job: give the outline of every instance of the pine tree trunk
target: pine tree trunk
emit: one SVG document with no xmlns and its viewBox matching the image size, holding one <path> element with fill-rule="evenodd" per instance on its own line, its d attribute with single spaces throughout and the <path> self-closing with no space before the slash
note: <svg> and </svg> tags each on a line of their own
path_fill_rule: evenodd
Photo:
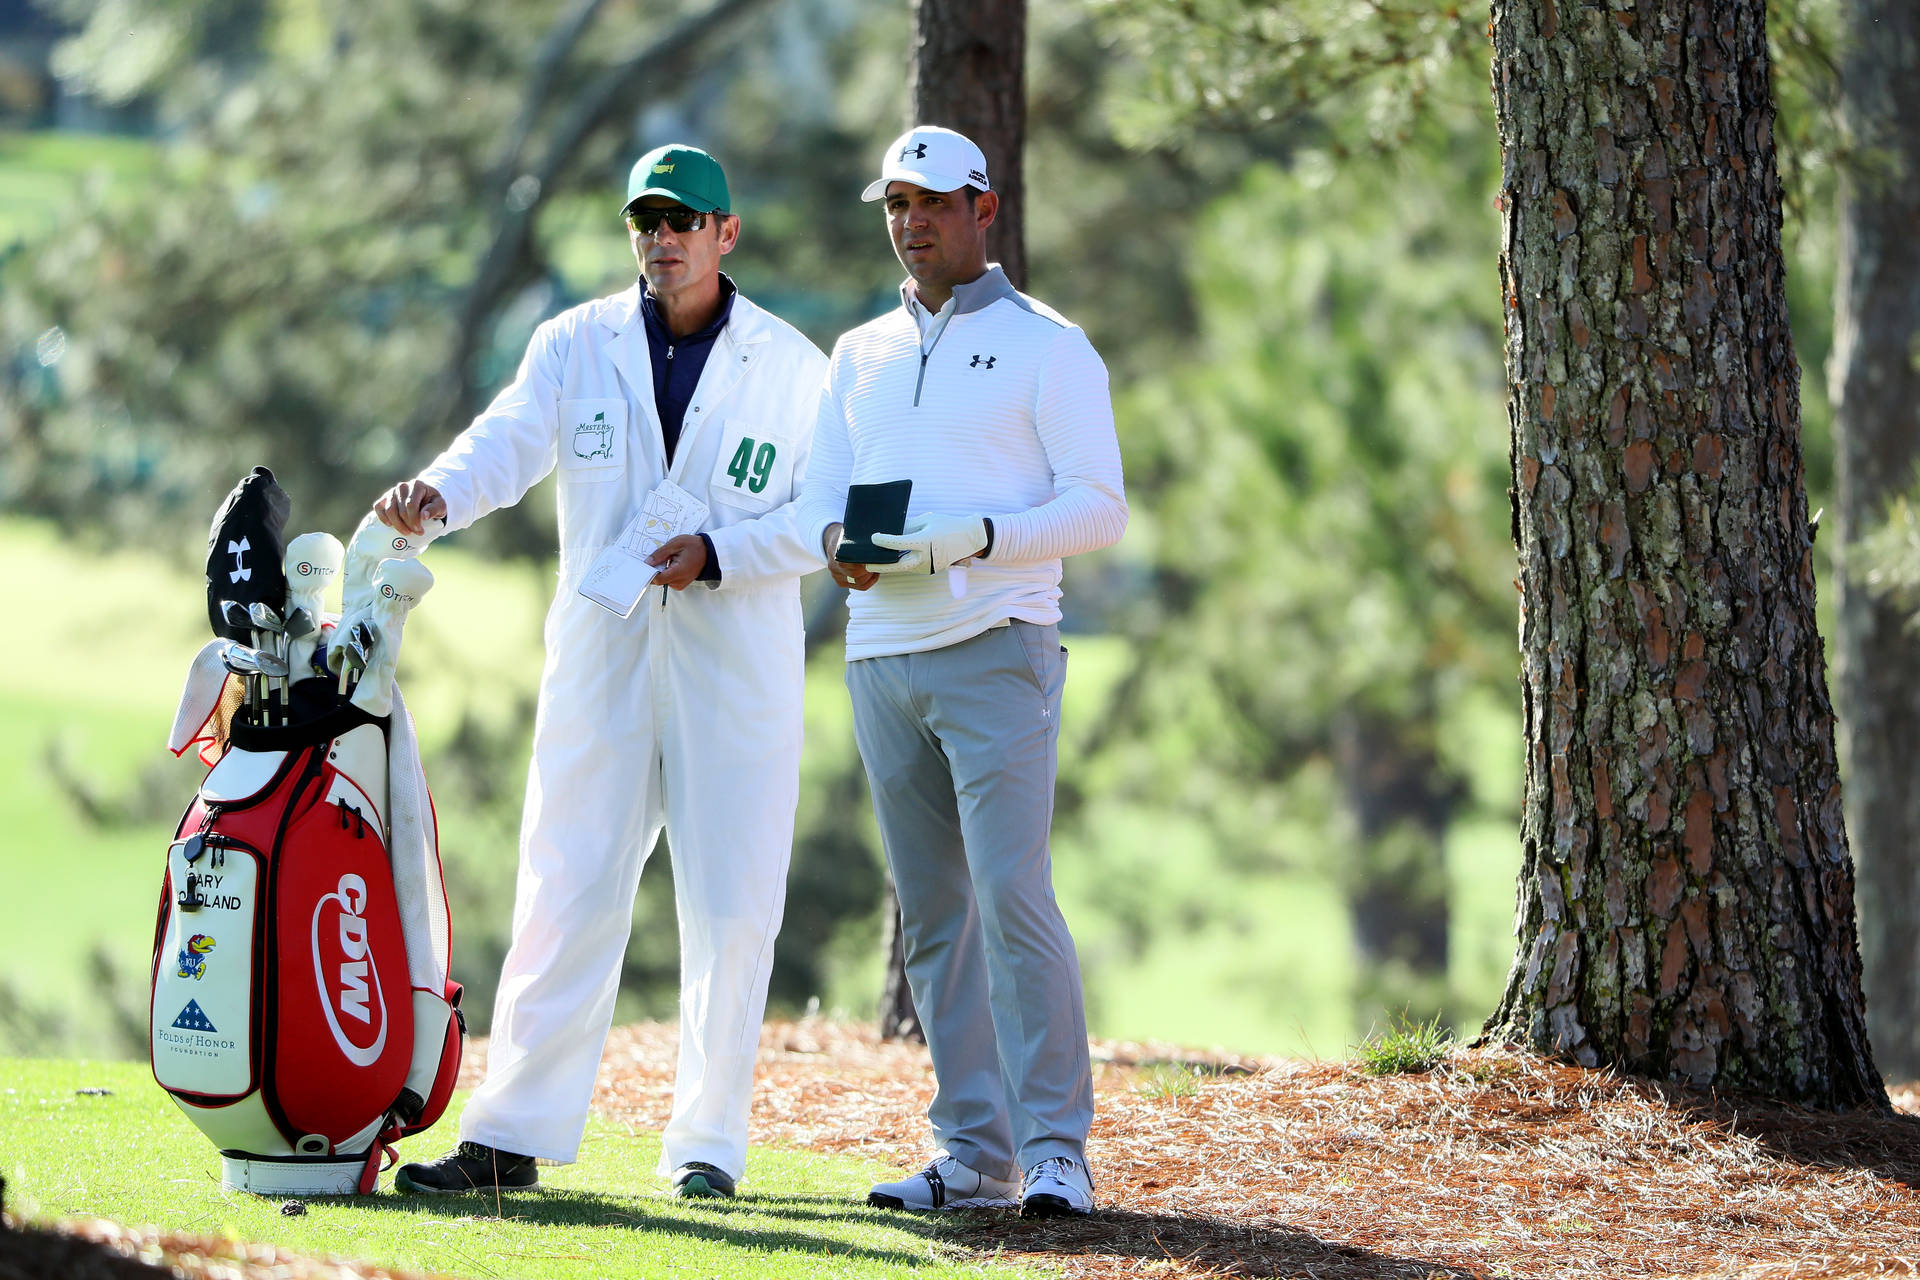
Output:
<svg viewBox="0 0 1920 1280">
<path fill-rule="evenodd" d="M 888 962 L 878 1009 L 879 1032 L 884 1039 L 925 1043 L 925 1036 L 905 974 L 904 937 L 901 925 L 901 912 L 890 876 L 886 885 L 890 909 L 883 932 Z"/>
<path fill-rule="evenodd" d="M 1499 0 L 1493 4 L 1494 88 L 1503 158 L 1503 251 L 1526 760 L 1516 961 L 1488 1034 L 1591 1064 L 1826 1105 L 1886 1102 L 1864 1030 L 1849 858 L 1819 636 L 1799 433 L 1798 368 L 1787 324 L 1764 0 L 1615 0 L 1610 6 Z"/>
<path fill-rule="evenodd" d="M 1838 497 L 1836 700 L 1840 714 L 1842 757 L 1848 765 L 1847 820 L 1860 876 L 1859 912 L 1869 1028 L 1881 1067 L 1896 1079 L 1920 1076 L 1920 804 L 1920 648 L 1898 607 L 1867 592 L 1848 570 L 1851 543 L 1883 520 L 1888 500 L 1913 484 L 1920 461 L 1920 141 L 1920 17 L 1911 0 L 1849 0 L 1849 53 L 1840 82 L 1848 132 L 1856 149 L 1841 184 L 1841 253 L 1831 378 L 1837 451 Z"/>
<path fill-rule="evenodd" d="M 911 92 L 913 123 L 941 125 L 964 133 L 980 146 L 987 159 L 989 179 L 1001 202 L 998 216 L 988 235 L 988 258 L 1001 264 L 1014 286 L 1025 289 L 1027 278 L 1023 230 L 1023 154 L 1026 102 L 1024 80 L 1027 0 L 917 0 Z"/>
<path fill-rule="evenodd" d="M 1022 225 L 1026 0 L 916 0 L 910 123 L 941 125 L 962 132 L 980 146 L 987 159 L 989 180 L 1000 201 L 999 213 L 988 234 L 988 259 L 1000 263 L 1014 286 L 1024 289 L 1027 278 Z M 882 1035 L 891 1039 L 924 1039 L 906 980 L 898 903 L 888 880 L 888 961 L 879 1013 Z"/>
</svg>

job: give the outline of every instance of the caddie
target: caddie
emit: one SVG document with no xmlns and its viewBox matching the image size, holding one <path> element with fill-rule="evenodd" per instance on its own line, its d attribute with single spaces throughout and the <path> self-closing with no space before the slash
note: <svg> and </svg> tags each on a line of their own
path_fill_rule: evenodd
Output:
<svg viewBox="0 0 1920 1280">
<path fill-rule="evenodd" d="M 800 332 L 748 300 L 718 268 L 742 231 L 721 166 L 702 149 L 676 143 L 647 153 L 632 168 L 623 212 L 641 279 L 625 291 L 577 306 L 538 326 L 512 384 L 416 478 L 393 487 L 375 507 L 389 526 L 412 533 L 437 516 L 453 531 L 521 498 L 536 481 L 557 470 L 559 584 L 550 611 L 522 830 L 512 938 L 497 991 L 486 1077 L 466 1107 L 453 1153 L 397 1171 L 399 1190 L 440 1194 L 534 1187 L 537 1160 L 574 1161 L 614 1007 L 638 877 L 664 825 L 671 843 L 682 961 L 679 1059 L 660 1168 L 680 1197 L 731 1196 L 743 1171 L 753 1069 L 792 841 L 802 737 L 803 637 L 799 576 L 820 567 L 816 536 L 799 533 L 793 500 L 804 475 L 825 358 Z M 665 527 L 674 534 L 644 557 L 629 548 Z M 639 600 L 623 617 L 618 582 Z"/>
<path fill-rule="evenodd" d="M 906 972 L 932 1057 L 937 1089 L 928 1113 L 938 1154 L 922 1171 L 871 1188 L 871 1205 L 926 1210 L 1020 1204 L 1023 1217 L 1088 1214 L 1094 1195 L 1085 1149 L 1093 1102 L 1080 977 L 1073 942 L 1053 894 L 1049 843 L 1066 654 L 1058 639 L 1063 558 L 1115 543 L 1129 517 L 1105 368 L 1082 329 L 1016 289 L 987 257 L 985 236 L 999 209 L 980 148 L 953 130 L 922 125 L 894 140 L 863 200 L 883 202 L 892 247 L 907 273 L 898 308 L 842 336 L 834 350 L 802 503 L 802 524 L 839 583 L 852 589 L 845 651 L 856 733 L 902 914 Z M 873 545 L 905 553 L 891 564 L 839 560 L 849 485 L 904 481 L 912 484 L 903 534 L 874 533 Z"/>
</svg>

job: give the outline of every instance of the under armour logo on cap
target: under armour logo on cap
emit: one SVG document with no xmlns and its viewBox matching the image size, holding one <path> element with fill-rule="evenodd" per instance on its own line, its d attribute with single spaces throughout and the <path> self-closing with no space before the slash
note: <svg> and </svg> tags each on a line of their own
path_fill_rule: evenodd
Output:
<svg viewBox="0 0 1920 1280">
<path fill-rule="evenodd" d="M 974 142 L 958 132 L 940 126 L 922 125 L 909 130 L 891 143 L 883 159 L 881 176 L 862 191 L 863 201 L 882 200 L 890 182 L 901 181 L 933 191 L 948 192 L 970 187 L 983 192 L 991 190 L 985 156 Z"/>
</svg>

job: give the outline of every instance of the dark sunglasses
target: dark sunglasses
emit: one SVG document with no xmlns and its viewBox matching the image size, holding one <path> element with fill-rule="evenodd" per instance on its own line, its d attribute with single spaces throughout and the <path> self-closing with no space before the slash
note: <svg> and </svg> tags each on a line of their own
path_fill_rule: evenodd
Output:
<svg viewBox="0 0 1920 1280">
<path fill-rule="evenodd" d="M 627 211 L 626 220 L 630 228 L 641 235 L 654 236 L 663 222 L 677 234 L 684 234 L 704 228 L 709 214 L 687 209 L 659 209 L 639 208 Z"/>
</svg>

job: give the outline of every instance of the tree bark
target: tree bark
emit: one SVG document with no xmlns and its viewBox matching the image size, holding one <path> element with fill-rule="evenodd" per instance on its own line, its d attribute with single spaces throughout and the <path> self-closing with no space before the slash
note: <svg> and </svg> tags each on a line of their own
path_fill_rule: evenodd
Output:
<svg viewBox="0 0 1920 1280">
<path fill-rule="evenodd" d="M 1920 650 L 1900 608 L 1868 591 L 1849 565 L 1854 542 L 1883 521 L 1889 500 L 1913 484 L 1920 461 L 1920 216 L 1920 15 L 1909 0 L 1851 0 L 1846 6 L 1848 49 L 1841 84 L 1842 110 L 1855 151 L 1840 185 L 1840 257 L 1830 389 L 1835 411 L 1838 494 L 1836 701 L 1840 715 L 1840 749 L 1848 774 L 1846 814 L 1860 877 L 1859 913 L 1869 1028 L 1881 1067 L 1896 1079 L 1920 1076 L 1920 873 L 1920 772 L 1913 749 L 1920 740 Z"/>
<path fill-rule="evenodd" d="M 904 935 L 902 929 L 901 912 L 890 875 L 887 880 L 887 897 L 890 908 L 883 933 L 888 956 L 888 964 L 878 1009 L 879 1030 L 883 1039 L 926 1042 L 905 973 Z"/>
<path fill-rule="evenodd" d="M 916 0 L 909 125 L 934 124 L 958 130 L 980 146 L 987 160 L 989 180 L 1000 201 L 998 215 L 988 234 L 988 260 L 998 262 L 1017 289 L 1026 287 L 1021 178 L 1025 113 L 1024 77 L 1026 0 Z M 888 959 L 879 1011 L 880 1031 L 885 1038 L 924 1040 L 904 969 L 904 944 L 899 925 L 900 909 L 888 878 L 886 939 Z"/>
<path fill-rule="evenodd" d="M 1799 435 L 1798 367 L 1788 331 L 1764 0 L 1614 0 L 1609 6 L 1494 0 L 1494 87 L 1503 159 L 1503 254 L 1515 543 L 1519 554 L 1521 676 L 1527 745 L 1516 961 L 1487 1033 L 1547 1052 L 1701 1086 L 1741 1088 L 1817 1105 L 1887 1104 L 1866 1037 L 1848 851 L 1820 640 Z"/>
<path fill-rule="evenodd" d="M 911 88 L 913 124 L 941 125 L 964 133 L 980 146 L 987 159 L 989 179 L 1000 200 L 999 214 L 988 235 L 989 259 L 1000 263 L 1015 287 L 1024 289 L 1028 283 L 1023 231 L 1023 156 L 1026 103 L 1024 76 L 1026 33 L 1026 0 L 917 0 Z"/>
</svg>

